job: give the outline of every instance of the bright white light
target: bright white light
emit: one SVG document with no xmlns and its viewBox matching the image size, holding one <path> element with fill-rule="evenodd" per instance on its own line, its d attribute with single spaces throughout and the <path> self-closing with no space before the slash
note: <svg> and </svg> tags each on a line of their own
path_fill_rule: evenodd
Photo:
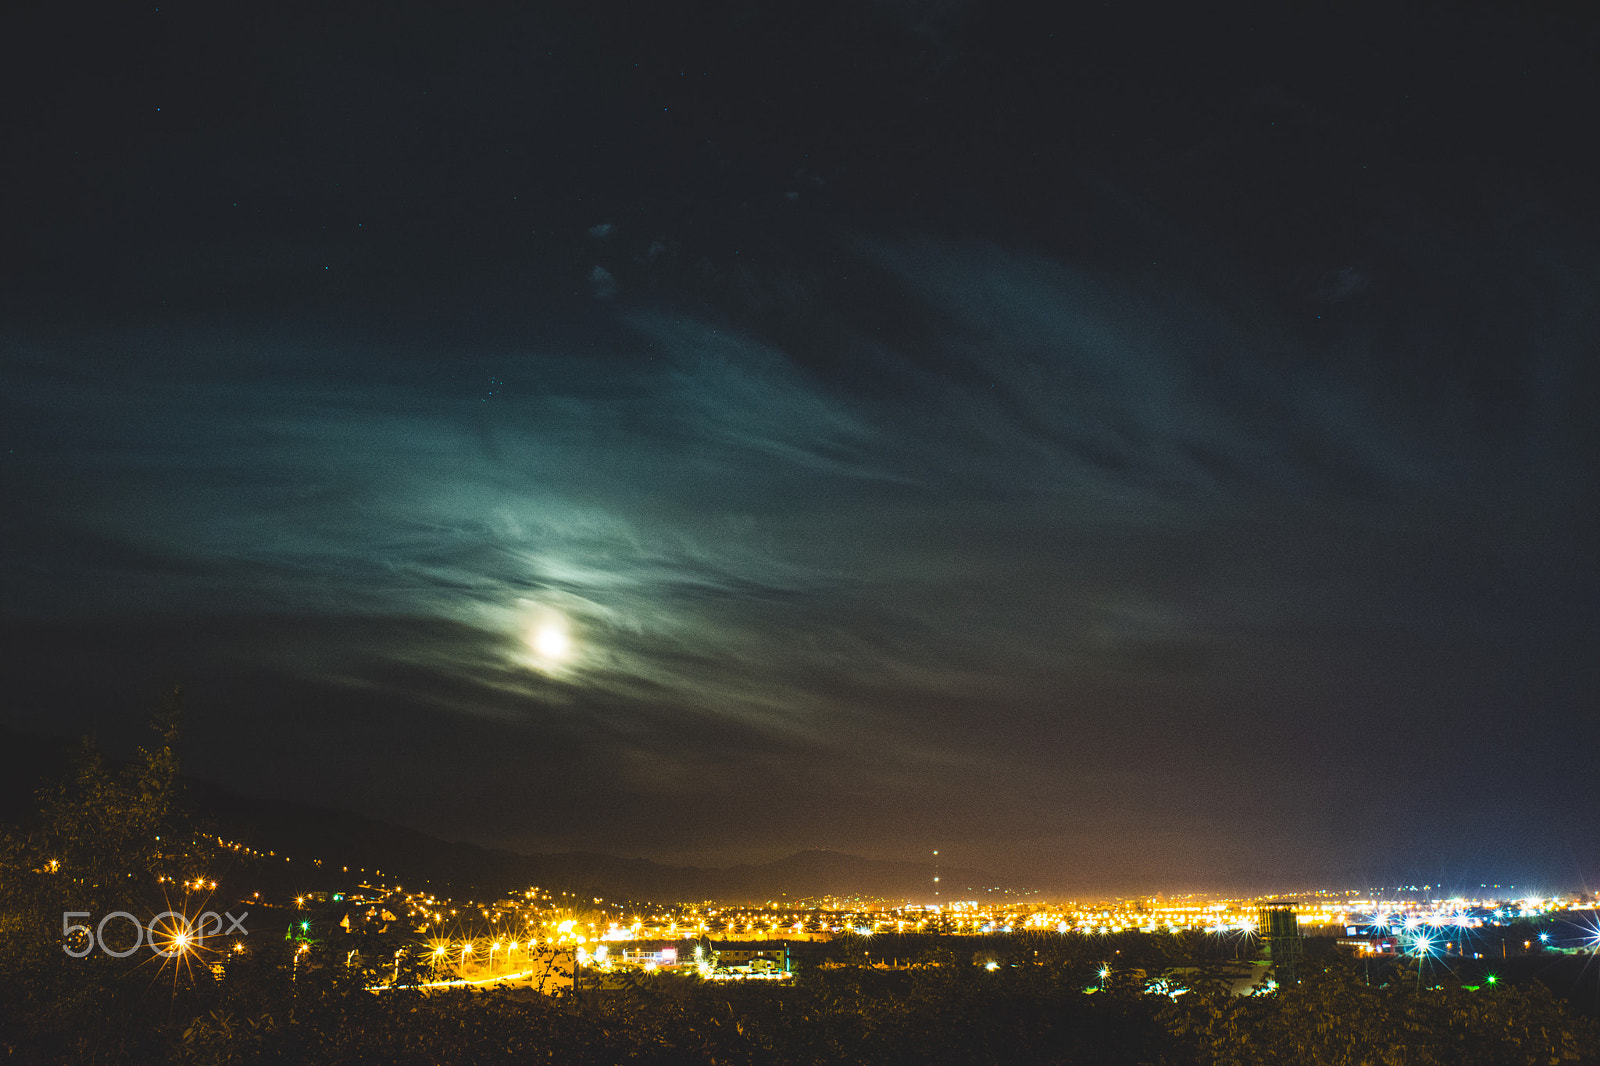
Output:
<svg viewBox="0 0 1600 1066">
<path fill-rule="evenodd" d="M 565 629 L 554 623 L 546 623 L 538 628 L 531 641 L 533 648 L 543 658 L 553 661 L 561 661 L 566 659 L 570 653 L 571 647 L 570 639 Z"/>
</svg>

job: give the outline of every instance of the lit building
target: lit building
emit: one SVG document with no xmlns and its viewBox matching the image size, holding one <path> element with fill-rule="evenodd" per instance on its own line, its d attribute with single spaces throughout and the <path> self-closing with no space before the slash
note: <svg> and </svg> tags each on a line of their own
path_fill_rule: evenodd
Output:
<svg viewBox="0 0 1600 1066">
<path fill-rule="evenodd" d="M 695 943 L 695 960 L 712 976 L 783 975 L 790 973 L 790 961 L 787 941 L 714 941 L 703 937 Z"/>
</svg>

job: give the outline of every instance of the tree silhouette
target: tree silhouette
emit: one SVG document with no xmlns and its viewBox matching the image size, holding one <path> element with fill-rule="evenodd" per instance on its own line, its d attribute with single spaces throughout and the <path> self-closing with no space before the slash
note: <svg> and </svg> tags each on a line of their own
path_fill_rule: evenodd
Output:
<svg viewBox="0 0 1600 1066">
<path fill-rule="evenodd" d="M 0 1013 L 0 1038 L 9 1045 L 42 1047 L 84 1062 L 132 1057 L 154 1031 L 143 1019 L 157 984 L 165 1011 L 197 982 L 210 983 L 211 971 L 203 966 L 162 966 L 159 957 L 142 949 L 125 958 L 112 957 L 89 937 L 102 930 L 118 951 L 136 941 L 133 926 L 171 908 L 171 895 L 204 872 L 210 849 L 197 835 L 181 802 L 177 750 L 183 715 L 182 694 L 175 689 L 150 715 L 150 739 L 131 762 L 117 767 L 104 758 L 92 740 L 84 740 L 65 779 L 39 792 L 39 822 L 30 830 L 7 829 L 0 833 L 0 929 L 7 950 L 0 954 L 0 998 L 9 1009 Z M 80 927 L 69 937 L 67 926 Z"/>
</svg>

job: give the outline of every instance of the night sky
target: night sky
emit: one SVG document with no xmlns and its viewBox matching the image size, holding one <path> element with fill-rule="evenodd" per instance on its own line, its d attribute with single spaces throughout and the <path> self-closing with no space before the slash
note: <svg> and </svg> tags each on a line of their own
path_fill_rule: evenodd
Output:
<svg viewBox="0 0 1600 1066">
<path fill-rule="evenodd" d="M 0 144 L 0 723 L 129 751 L 160 691 L 186 687 L 186 770 L 244 793 L 330 805 L 482 844 L 725 865 L 816 847 L 989 869 L 1001 883 L 1087 891 L 1396 886 L 1596 887 L 1600 758 L 1600 34 L 1551 6 L 1012 4 L 954 0 L 722 2 L 462 5 L 17 5 L 0 25 L 6 132 Z"/>
</svg>

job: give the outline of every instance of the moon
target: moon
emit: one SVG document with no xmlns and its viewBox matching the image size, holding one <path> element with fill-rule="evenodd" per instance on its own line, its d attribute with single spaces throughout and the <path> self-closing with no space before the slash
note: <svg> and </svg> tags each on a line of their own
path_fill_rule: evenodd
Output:
<svg viewBox="0 0 1600 1066">
<path fill-rule="evenodd" d="M 566 612 L 551 603 L 520 599 L 516 604 L 511 632 L 522 650 L 513 654 L 513 660 L 523 667 L 552 676 L 562 675 L 585 659 L 584 628 L 576 625 Z"/>
<path fill-rule="evenodd" d="M 571 655 L 571 640 L 564 626 L 551 621 L 547 621 L 539 625 L 533 633 L 530 642 L 533 649 L 539 656 L 552 662 L 563 662 Z"/>
</svg>

